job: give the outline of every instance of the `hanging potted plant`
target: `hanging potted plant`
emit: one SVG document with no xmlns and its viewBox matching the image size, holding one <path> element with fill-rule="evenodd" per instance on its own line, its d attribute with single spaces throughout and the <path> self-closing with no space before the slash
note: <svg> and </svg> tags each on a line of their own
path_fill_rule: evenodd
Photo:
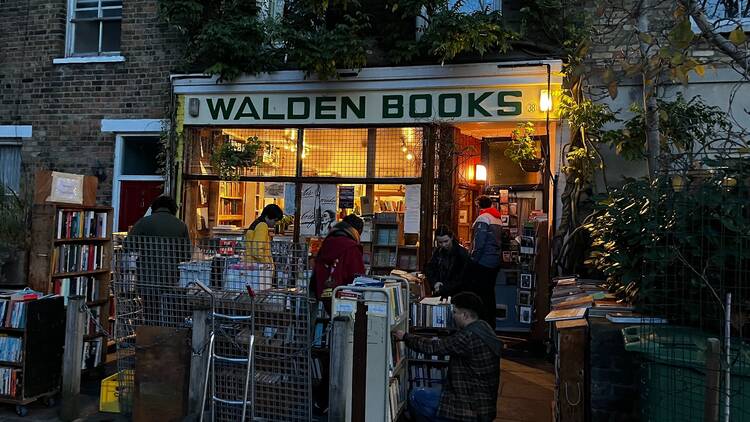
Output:
<svg viewBox="0 0 750 422">
<path fill-rule="evenodd" d="M 260 163 L 262 156 L 262 144 L 257 137 L 250 137 L 243 143 L 230 141 L 221 143 L 215 148 L 211 157 L 211 163 L 217 174 L 222 180 L 238 180 L 241 175 L 243 169 L 253 167 Z"/>
<path fill-rule="evenodd" d="M 533 123 L 527 122 L 525 123 L 519 123 L 517 128 L 511 132 L 511 140 L 509 145 L 505 151 L 505 156 L 518 165 L 526 172 L 538 172 L 542 167 L 542 159 L 538 157 L 538 150 L 534 136 L 535 131 Z"/>
</svg>

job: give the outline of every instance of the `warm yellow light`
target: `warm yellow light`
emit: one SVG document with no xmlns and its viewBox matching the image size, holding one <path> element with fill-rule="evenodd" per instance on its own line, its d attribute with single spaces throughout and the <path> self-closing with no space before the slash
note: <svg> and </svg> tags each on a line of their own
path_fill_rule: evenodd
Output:
<svg viewBox="0 0 750 422">
<path fill-rule="evenodd" d="M 405 145 L 401 147 L 401 151 L 404 153 L 406 153 L 408 150 L 406 146 Z"/>
<path fill-rule="evenodd" d="M 481 164 L 477 164 L 475 167 L 475 181 L 478 182 L 486 182 L 487 178 L 487 170 L 485 166 Z"/>
<path fill-rule="evenodd" d="M 291 147 L 291 151 L 294 152 L 296 152 L 297 149 L 295 145 L 292 145 Z"/>
<path fill-rule="evenodd" d="M 302 151 L 301 156 L 302 159 L 306 158 L 306 154 L 305 151 Z"/>
<path fill-rule="evenodd" d="M 414 155 L 410 152 L 406 155 L 406 159 L 409 161 L 412 161 L 414 159 Z"/>
<path fill-rule="evenodd" d="M 549 90 L 544 89 L 540 91 L 540 97 L 539 108 L 541 112 L 547 112 L 551 111 L 552 107 L 552 99 L 551 94 Z"/>
</svg>

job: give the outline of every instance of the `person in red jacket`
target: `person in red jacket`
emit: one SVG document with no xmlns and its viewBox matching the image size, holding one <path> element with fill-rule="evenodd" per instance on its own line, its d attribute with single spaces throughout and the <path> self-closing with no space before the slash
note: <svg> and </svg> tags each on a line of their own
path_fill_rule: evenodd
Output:
<svg viewBox="0 0 750 422">
<path fill-rule="evenodd" d="M 360 241 L 360 236 L 364 226 L 364 221 L 353 213 L 343 218 L 341 222 L 333 227 L 324 240 L 317 254 L 310 286 L 311 291 L 319 301 L 323 302 L 327 312 L 331 315 L 331 296 L 334 288 L 343 285 L 350 284 L 356 276 L 365 274 L 365 270 L 363 258 L 363 251 Z M 313 410 L 318 416 L 327 413 L 329 402 L 329 369 L 327 364 L 321 364 L 320 372 L 321 376 L 320 384 L 313 391 Z M 329 360 L 328 352 L 318 356 L 321 360 Z"/>
<path fill-rule="evenodd" d="M 365 271 L 362 247 L 360 243 L 360 236 L 364 226 L 363 219 L 353 214 L 345 216 L 339 223 L 334 226 L 324 240 L 316 256 L 311 287 L 315 289 L 315 295 L 317 299 L 323 302 L 329 315 L 331 311 L 331 294 L 335 287 L 351 283 L 357 275 L 363 275 Z"/>
</svg>

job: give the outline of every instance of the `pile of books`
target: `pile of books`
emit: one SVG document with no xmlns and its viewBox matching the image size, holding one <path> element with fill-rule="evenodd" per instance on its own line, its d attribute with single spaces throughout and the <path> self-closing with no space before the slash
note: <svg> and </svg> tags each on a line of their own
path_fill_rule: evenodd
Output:
<svg viewBox="0 0 750 422">
<path fill-rule="evenodd" d="M 8 291 L 0 292 L 0 326 L 11 328 L 25 328 L 26 320 L 26 312 L 27 302 L 41 298 L 44 294 L 27 289 L 17 291 Z"/>
<path fill-rule="evenodd" d="M 0 367 L 0 395 L 4 396 L 15 397 L 17 394 L 17 387 L 19 384 L 19 379 L 20 369 L 6 368 Z"/>
<path fill-rule="evenodd" d="M 548 322 L 584 318 L 586 315 L 604 317 L 611 312 L 631 312 L 633 307 L 619 300 L 604 287 L 601 281 L 574 277 L 561 277 L 553 280 L 554 285 L 551 297 L 551 311 L 544 320 Z"/>
<path fill-rule="evenodd" d="M 58 213 L 56 239 L 104 238 L 107 237 L 107 222 L 108 216 L 106 212 L 67 210 L 60 210 Z"/>
<path fill-rule="evenodd" d="M 389 357 L 388 367 L 389 369 L 389 377 L 393 377 L 395 375 L 397 367 L 401 364 L 402 360 L 407 357 L 407 349 L 405 344 L 403 341 L 399 341 L 391 340 L 391 353 Z"/>
<path fill-rule="evenodd" d="M 395 421 L 399 419 L 402 406 L 405 402 L 407 396 L 406 391 L 405 384 L 400 382 L 399 378 L 393 378 L 389 385 L 389 405 L 386 420 Z"/>
</svg>

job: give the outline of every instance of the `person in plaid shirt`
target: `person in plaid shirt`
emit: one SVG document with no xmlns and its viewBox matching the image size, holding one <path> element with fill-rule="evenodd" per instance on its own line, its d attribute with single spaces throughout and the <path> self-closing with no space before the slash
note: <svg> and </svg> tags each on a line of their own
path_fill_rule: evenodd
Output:
<svg viewBox="0 0 750 422">
<path fill-rule="evenodd" d="M 478 319 L 483 307 L 482 301 L 476 293 L 462 292 L 452 298 L 454 321 L 459 329 L 456 333 L 444 338 L 433 339 L 405 333 L 399 330 L 393 333 L 398 340 L 403 340 L 410 349 L 429 355 L 449 355 L 448 374 L 441 391 L 433 388 L 413 388 L 410 398 L 411 411 L 417 422 L 425 421 L 436 422 L 491 422 L 495 419 L 500 370 L 500 359 L 502 344 L 486 321 Z"/>
</svg>

